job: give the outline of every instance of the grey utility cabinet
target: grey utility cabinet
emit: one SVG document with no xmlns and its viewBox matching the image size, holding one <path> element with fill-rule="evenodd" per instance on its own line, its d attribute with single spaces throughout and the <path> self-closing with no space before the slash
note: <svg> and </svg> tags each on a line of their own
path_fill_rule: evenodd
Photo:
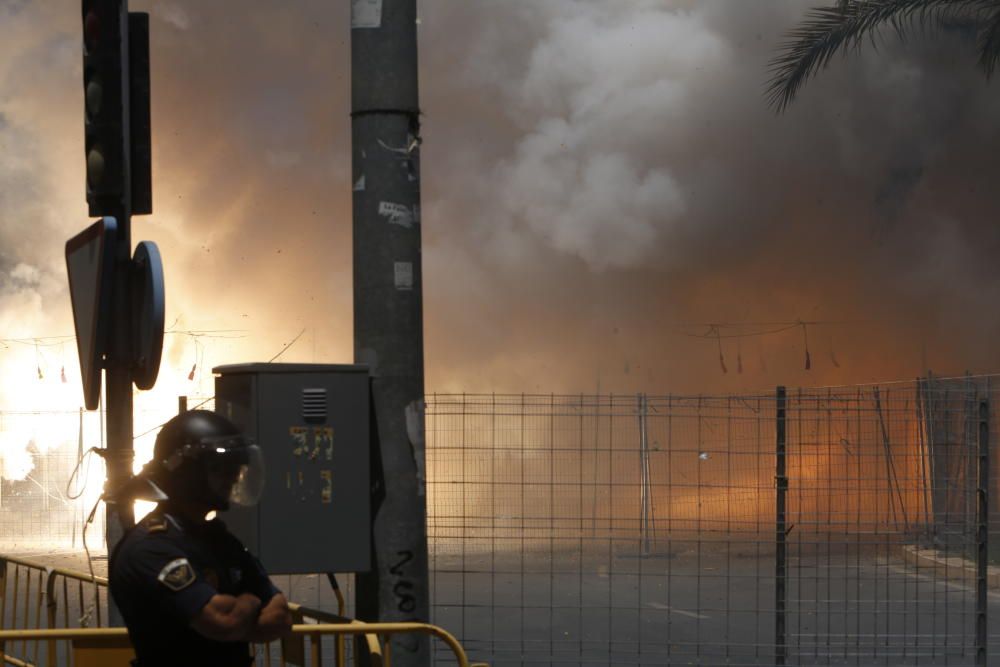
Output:
<svg viewBox="0 0 1000 667">
<path fill-rule="evenodd" d="M 262 562 L 268 572 L 281 574 L 369 571 L 371 558 L 369 479 L 369 374 L 366 365 L 251 363 L 215 367 L 216 411 L 234 422 L 262 449 L 267 473 L 261 502 L 254 508 L 232 508 L 221 516 L 229 528 Z"/>
</svg>

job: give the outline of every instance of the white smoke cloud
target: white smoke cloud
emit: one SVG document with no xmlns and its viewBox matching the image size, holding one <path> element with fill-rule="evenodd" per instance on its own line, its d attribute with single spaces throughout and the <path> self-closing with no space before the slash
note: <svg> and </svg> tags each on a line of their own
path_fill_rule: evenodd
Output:
<svg viewBox="0 0 1000 667">
<path fill-rule="evenodd" d="M 26 438 L 22 433 L 7 431 L 0 431 L 0 477 L 9 480 L 23 480 L 34 468 L 34 456 L 29 450 L 30 438 Z"/>
<path fill-rule="evenodd" d="M 191 25 L 191 20 L 184 8 L 174 3 L 161 0 L 153 6 L 152 12 L 154 16 L 160 19 L 178 30 L 185 31 L 189 29 Z"/>
<path fill-rule="evenodd" d="M 424 81 L 427 224 L 447 225 L 448 247 L 469 253 L 464 266 L 481 265 L 495 276 L 482 286 L 476 319 L 461 308 L 447 308 L 441 336 L 496 339 L 499 363 L 528 370 L 541 358 L 559 358 L 566 348 L 546 341 L 572 335 L 590 339 L 585 373 L 637 359 L 660 375 L 676 360 L 668 375 L 705 387 L 721 381 L 715 347 L 674 337 L 678 321 L 788 320 L 796 317 L 868 321 L 837 331 L 846 368 L 858 378 L 917 373 L 924 362 L 958 371 L 997 359 L 977 331 L 992 327 L 989 304 L 999 282 L 988 250 L 997 248 L 996 203 L 985 194 L 996 171 L 991 157 L 1000 126 L 994 120 L 1000 97 L 975 68 L 975 47 L 960 30 L 921 30 L 902 43 L 890 33 L 878 48 L 847 53 L 809 83 L 788 113 L 776 117 L 763 102 L 768 62 L 809 5 L 798 0 L 599 3 L 573 0 L 462 4 L 428 0 L 423 6 Z M 769 361 L 770 371 L 810 383 L 818 373 L 802 374 L 801 341 L 794 336 L 753 346 L 759 356 L 783 355 L 781 364 Z M 461 299 L 447 269 L 428 262 L 428 285 Z M 477 322 L 499 321 L 505 309 L 523 314 L 506 321 L 530 323 L 487 334 Z M 910 353 L 924 344 L 941 355 Z M 956 322 L 977 323 L 960 335 Z M 941 224 L 947 228 L 948 245 L 941 245 Z M 475 349 L 469 363 L 484 363 Z M 946 249 L 947 262 L 934 259 Z"/>
<path fill-rule="evenodd" d="M 708 29 L 698 14 L 651 3 L 637 3 L 630 12 L 607 4 L 569 1 L 538 4 L 536 18 L 543 31 L 518 76 L 493 83 L 504 92 L 504 108 L 510 116 L 530 122 L 511 155 L 490 176 L 496 180 L 490 189 L 497 204 L 490 209 L 510 218 L 506 225 L 491 218 L 489 223 L 503 227 L 519 222 L 558 252 L 580 257 L 595 269 L 634 267 L 656 259 L 658 246 L 673 237 L 689 207 L 674 172 L 685 165 L 671 154 L 671 139 L 680 135 L 676 120 L 692 102 L 695 93 L 690 84 L 703 68 L 719 66 L 729 56 L 728 46 Z M 481 53 L 480 59 L 500 59 L 501 53 Z M 473 65 L 474 72 L 489 71 L 486 67 Z M 651 154 L 650 145 L 661 149 Z"/>
<path fill-rule="evenodd" d="M 999 212 L 992 196 L 1000 96 L 976 73 L 974 51 L 960 35 L 934 33 L 839 59 L 808 86 L 788 114 L 776 118 L 763 104 L 767 60 L 810 3 L 799 0 L 508 0 L 504 2 L 422 0 L 420 35 L 428 388 L 500 390 L 593 388 L 636 389 L 639 375 L 649 387 L 732 388 L 733 377 L 720 378 L 714 345 L 673 336 L 678 322 L 825 316 L 886 321 L 885 337 L 860 327 L 851 334 L 874 362 L 864 366 L 838 348 L 844 370 L 823 380 L 871 379 L 870 373 L 920 370 L 880 361 L 898 356 L 896 338 L 912 335 L 914 317 L 933 322 L 965 318 L 961 327 L 941 325 L 944 355 L 974 369 L 1000 360 L 989 343 L 966 345 L 971 331 L 987 326 L 997 279 L 990 268 L 1000 243 L 991 230 Z M 224 3 L 132 1 L 132 9 L 153 11 L 154 216 L 136 220 L 132 237 L 159 242 L 168 274 L 168 323 L 180 316 L 183 328 L 247 329 L 246 346 L 221 352 L 222 340 L 204 350 L 187 338 L 172 339 L 167 350 L 181 392 L 190 366 L 270 357 L 303 328 L 311 330 L 284 359 L 346 361 L 351 359 L 349 80 L 349 3 L 245 1 L 237 13 Z M 0 325 L 30 336 L 71 330 L 61 242 L 85 226 L 78 9 L 65 3 L 0 3 Z M 773 375 L 762 381 L 814 382 L 819 374 L 802 375 L 797 337 L 754 345 Z M 921 263 L 938 249 L 940 220 L 948 220 L 948 261 L 939 270 Z M 3 357 L 4 373 L 31 378 L 34 352 L 28 349 L 16 366 Z"/>
<path fill-rule="evenodd" d="M 596 268 L 635 266 L 654 256 L 661 225 L 673 222 L 684 210 L 685 206 L 677 184 L 668 171 L 658 169 L 641 171 L 625 154 L 579 151 L 567 147 L 575 145 L 573 128 L 560 120 L 544 122 L 538 131 L 519 145 L 514 161 L 498 170 L 503 209 L 511 216 L 522 219 L 535 234 L 549 242 L 554 249 L 580 257 Z"/>
</svg>

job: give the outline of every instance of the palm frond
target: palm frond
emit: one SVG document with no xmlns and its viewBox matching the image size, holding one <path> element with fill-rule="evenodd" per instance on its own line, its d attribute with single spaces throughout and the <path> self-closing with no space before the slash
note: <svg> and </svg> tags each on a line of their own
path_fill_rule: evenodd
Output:
<svg viewBox="0 0 1000 667">
<path fill-rule="evenodd" d="M 995 13 L 985 21 L 979 31 L 979 43 L 980 53 L 979 64 L 989 79 L 993 74 L 1000 58 L 1000 2 L 998 2 Z"/>
<path fill-rule="evenodd" d="M 769 105 L 779 113 L 787 108 L 799 90 L 810 77 L 827 66 L 834 55 L 849 47 L 860 48 L 865 37 L 874 40 L 880 29 L 887 26 L 900 37 L 905 36 L 906 30 L 915 23 L 925 25 L 950 17 L 971 15 L 978 20 L 995 19 L 1000 12 L 997 0 L 838 0 L 833 6 L 815 8 L 809 11 L 806 20 L 790 32 L 788 38 L 769 65 L 771 77 L 765 93 Z M 995 55 L 1000 49 L 1000 28 L 998 28 L 997 45 L 992 47 Z"/>
</svg>

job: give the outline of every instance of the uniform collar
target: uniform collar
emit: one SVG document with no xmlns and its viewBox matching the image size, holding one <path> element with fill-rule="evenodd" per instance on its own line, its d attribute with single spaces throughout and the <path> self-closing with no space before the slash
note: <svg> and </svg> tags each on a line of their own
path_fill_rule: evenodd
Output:
<svg viewBox="0 0 1000 667">
<path fill-rule="evenodd" d="M 225 524 L 217 517 L 207 521 L 203 520 L 194 520 L 186 516 L 175 508 L 171 507 L 169 503 L 162 503 L 153 511 L 157 513 L 179 530 L 183 532 L 207 535 L 220 533 L 225 531 Z"/>
</svg>

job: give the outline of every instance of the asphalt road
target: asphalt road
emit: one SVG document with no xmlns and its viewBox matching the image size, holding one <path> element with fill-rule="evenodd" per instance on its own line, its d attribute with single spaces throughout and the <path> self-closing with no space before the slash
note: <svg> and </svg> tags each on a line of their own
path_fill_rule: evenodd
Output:
<svg viewBox="0 0 1000 667">
<path fill-rule="evenodd" d="M 676 545 L 671 552 L 642 557 L 633 549 L 541 553 L 519 552 L 435 553 L 432 577 L 433 621 L 458 635 L 472 658 L 499 667 L 511 665 L 776 665 L 774 550 L 759 544 L 693 543 Z M 908 564 L 888 549 L 866 553 L 848 549 L 839 554 L 796 556 L 793 548 L 788 565 L 786 629 L 787 665 L 976 665 L 975 592 L 971 582 L 949 580 L 934 571 Z M 335 611 L 335 601 L 323 576 L 276 576 L 276 583 L 301 603 Z M 38 549 L 28 555 L 54 565 L 86 569 L 81 553 Z M 1000 655 L 1000 592 L 988 593 L 988 610 L 993 660 Z M 79 608 L 78 592 L 72 585 L 68 590 L 71 610 Z M 96 571 L 103 574 L 107 562 L 97 553 Z M 342 586 L 351 594 L 351 577 L 341 577 Z M 25 613 L 19 608 L 16 619 L 22 623 Z M 439 651 L 440 665 L 448 654 Z"/>
<path fill-rule="evenodd" d="M 773 551 L 704 543 L 659 556 L 617 555 L 594 568 L 584 559 L 543 559 L 527 566 L 541 571 L 521 572 L 516 567 L 487 574 L 474 559 L 439 559 L 435 580 L 435 621 L 457 633 L 473 657 L 497 665 L 775 665 L 775 568 Z M 971 581 L 951 581 L 930 569 L 907 564 L 887 548 L 862 554 L 848 548 L 839 554 L 789 558 L 785 621 L 786 663 L 791 665 L 976 665 L 975 592 Z M 1000 593 L 990 592 L 987 599 L 994 655 L 1000 655 Z"/>
</svg>

